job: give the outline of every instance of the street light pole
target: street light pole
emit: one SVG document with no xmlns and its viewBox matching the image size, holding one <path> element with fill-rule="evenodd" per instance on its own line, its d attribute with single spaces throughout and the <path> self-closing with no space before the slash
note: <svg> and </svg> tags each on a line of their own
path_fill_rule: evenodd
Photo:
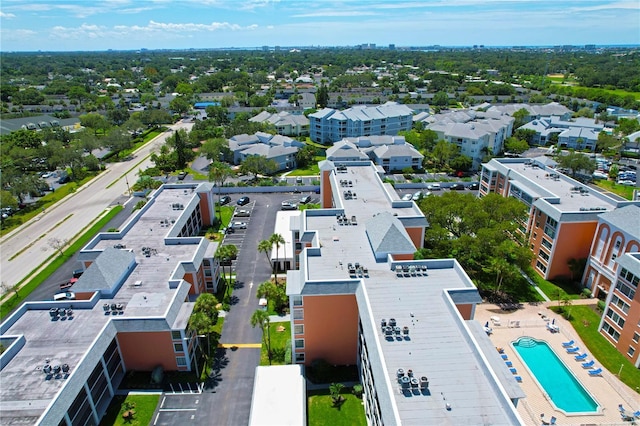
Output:
<svg viewBox="0 0 640 426">
<path fill-rule="evenodd" d="M 128 195 L 131 196 L 131 190 L 129 184 L 127 175 L 125 173 L 125 180 L 127 187 Z"/>
</svg>

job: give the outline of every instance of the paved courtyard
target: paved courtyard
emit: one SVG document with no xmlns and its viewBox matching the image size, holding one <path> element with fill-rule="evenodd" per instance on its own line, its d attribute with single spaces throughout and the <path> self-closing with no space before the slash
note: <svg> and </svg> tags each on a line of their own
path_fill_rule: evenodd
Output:
<svg viewBox="0 0 640 426">
<path fill-rule="evenodd" d="M 569 354 L 562 346 L 562 342 L 574 340 L 576 346 L 581 348 L 580 353 L 585 353 L 586 347 L 569 322 L 547 308 L 557 302 L 546 302 L 535 305 L 525 304 L 522 309 L 506 312 L 494 304 L 486 303 L 478 306 L 474 318 L 483 324 L 488 321 L 493 331 L 490 338 L 496 347 L 502 348 L 522 379 L 521 387 L 527 396 L 518 403 L 518 411 L 526 423 L 532 425 L 541 425 L 541 414 L 547 423 L 552 416 L 556 417 L 558 425 L 632 424 L 621 420 L 618 405 L 623 404 L 626 409 L 632 412 L 640 410 L 640 395 L 622 383 L 611 373 L 604 369 L 601 376 L 590 376 L 587 370 L 581 367 L 582 362 L 576 361 L 573 354 Z M 568 416 L 555 409 L 545 394 L 533 379 L 510 344 L 522 336 L 527 336 L 546 341 L 600 405 L 602 413 L 595 415 L 586 415 Z M 554 320 L 560 331 L 552 334 L 547 328 L 547 323 Z M 597 300 L 577 300 L 573 304 L 596 304 Z M 499 319 L 499 325 L 493 322 L 491 317 Z M 593 359 L 587 350 L 588 355 L 587 359 Z M 596 359 L 595 367 L 600 366 Z"/>
</svg>

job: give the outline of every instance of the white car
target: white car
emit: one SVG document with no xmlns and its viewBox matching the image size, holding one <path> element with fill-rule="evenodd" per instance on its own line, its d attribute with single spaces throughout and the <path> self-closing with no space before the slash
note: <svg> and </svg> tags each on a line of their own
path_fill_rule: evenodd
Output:
<svg viewBox="0 0 640 426">
<path fill-rule="evenodd" d="M 427 190 L 428 189 L 431 191 L 437 191 L 441 190 L 441 185 L 438 183 L 432 183 L 427 186 Z"/>
<path fill-rule="evenodd" d="M 236 210 L 234 214 L 235 217 L 249 217 L 250 215 L 250 211 L 245 209 L 239 209 L 241 210 Z"/>
<path fill-rule="evenodd" d="M 281 209 L 284 210 L 297 210 L 298 207 L 296 203 L 295 202 L 287 201 L 283 201 L 281 204 Z"/>
<path fill-rule="evenodd" d="M 418 191 L 413 194 L 412 199 L 414 201 L 418 201 L 422 198 L 422 194 L 423 195 L 421 191 Z"/>
<path fill-rule="evenodd" d="M 62 293 L 58 293 L 54 294 L 53 300 L 55 301 L 68 300 L 73 300 L 77 299 L 75 293 L 71 292 L 60 292 Z"/>
<path fill-rule="evenodd" d="M 245 222 L 232 222 L 230 225 L 231 228 L 236 229 L 246 229 L 247 227 L 247 223 Z"/>
<path fill-rule="evenodd" d="M 408 201 L 412 200 L 412 194 L 408 193 L 409 194 L 405 194 L 402 198 L 403 201 Z"/>
</svg>

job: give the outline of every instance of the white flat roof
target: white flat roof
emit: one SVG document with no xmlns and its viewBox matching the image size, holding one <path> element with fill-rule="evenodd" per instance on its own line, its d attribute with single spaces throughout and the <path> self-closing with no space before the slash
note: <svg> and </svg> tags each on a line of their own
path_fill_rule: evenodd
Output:
<svg viewBox="0 0 640 426">
<path fill-rule="evenodd" d="M 306 425 L 306 387 L 301 365 L 284 365 L 282 366 L 260 366 L 256 367 L 249 426 L 301 426 Z"/>
</svg>

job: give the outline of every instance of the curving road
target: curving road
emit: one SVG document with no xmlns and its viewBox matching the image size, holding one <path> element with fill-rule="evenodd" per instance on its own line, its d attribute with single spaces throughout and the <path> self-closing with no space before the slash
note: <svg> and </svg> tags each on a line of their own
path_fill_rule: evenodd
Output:
<svg viewBox="0 0 640 426">
<path fill-rule="evenodd" d="M 106 171 L 52 207 L 25 224 L 0 239 L 0 278 L 4 284 L 12 286 L 31 276 L 54 252 L 49 239 L 69 240 L 91 224 L 119 197 L 128 193 L 128 185 L 137 181 L 137 171 L 151 166 L 150 154 L 158 149 L 172 133 L 172 130 L 183 129 L 189 131 L 194 124 L 179 122 L 169 127 L 171 131 L 164 132 L 136 151 L 132 159 L 124 162 L 108 164 Z"/>
</svg>

